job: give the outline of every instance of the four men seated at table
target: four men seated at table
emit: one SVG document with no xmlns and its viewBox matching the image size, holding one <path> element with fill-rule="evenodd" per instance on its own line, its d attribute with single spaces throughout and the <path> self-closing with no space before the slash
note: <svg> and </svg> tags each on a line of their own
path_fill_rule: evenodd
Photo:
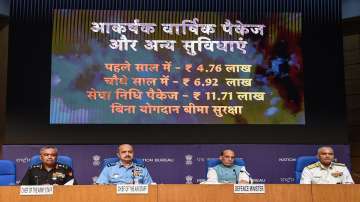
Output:
<svg viewBox="0 0 360 202">
<path fill-rule="evenodd" d="M 109 163 L 104 167 L 96 181 L 97 184 L 151 184 L 153 181 L 145 165 L 134 162 L 134 150 L 132 146 L 128 144 L 123 144 L 118 146 L 118 153 L 119 161 L 113 163 Z M 21 185 L 39 185 L 48 184 L 53 185 L 76 184 L 73 174 L 72 168 L 68 166 L 57 162 L 58 151 L 56 147 L 50 146 L 46 146 L 40 149 L 40 155 L 41 163 L 31 166 L 26 173 L 21 182 Z M 300 184 L 352 184 L 354 183 L 347 167 L 343 164 L 334 162 L 334 152 L 331 147 L 325 146 L 319 148 L 317 154 L 319 161 L 304 168 L 302 174 Z M 224 183 L 239 184 L 246 184 L 252 182 L 250 175 L 246 170 L 244 166 L 234 165 L 235 153 L 232 149 L 226 149 L 221 152 L 219 159 L 221 163 L 208 169 L 207 179 L 203 184 L 220 184 Z"/>
</svg>

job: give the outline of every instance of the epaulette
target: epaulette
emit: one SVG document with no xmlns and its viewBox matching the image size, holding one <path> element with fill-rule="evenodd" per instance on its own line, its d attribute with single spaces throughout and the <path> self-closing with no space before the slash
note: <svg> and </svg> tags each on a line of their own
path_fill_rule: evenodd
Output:
<svg viewBox="0 0 360 202">
<path fill-rule="evenodd" d="M 39 163 L 39 164 L 32 165 L 31 168 L 41 168 L 42 164 L 43 163 Z"/>
<path fill-rule="evenodd" d="M 316 162 L 316 163 L 311 164 L 308 166 L 307 167 L 308 169 L 312 169 L 318 167 L 322 166 L 321 165 L 321 163 L 320 162 Z"/>
<path fill-rule="evenodd" d="M 346 165 L 342 163 L 335 163 L 334 161 L 333 165 L 339 166 L 346 167 Z"/>
<path fill-rule="evenodd" d="M 69 167 L 69 166 L 65 164 L 57 163 L 56 167 L 59 168 L 60 167 L 61 168 L 68 169 Z"/>
<path fill-rule="evenodd" d="M 134 163 L 135 166 L 145 168 L 145 165 L 144 164 Z"/>
<path fill-rule="evenodd" d="M 113 163 L 107 163 L 106 165 L 107 167 L 111 167 L 116 165 L 116 162 L 111 162 Z"/>
</svg>

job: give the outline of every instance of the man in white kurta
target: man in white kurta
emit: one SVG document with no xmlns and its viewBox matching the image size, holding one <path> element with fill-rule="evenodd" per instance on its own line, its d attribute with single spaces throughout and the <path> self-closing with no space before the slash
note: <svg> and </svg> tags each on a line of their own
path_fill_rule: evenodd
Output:
<svg viewBox="0 0 360 202">
<path fill-rule="evenodd" d="M 245 166 L 242 166 L 234 165 L 235 155 L 234 151 L 233 151 L 229 149 L 225 149 L 221 154 L 219 158 L 222 163 L 217 165 L 214 167 L 208 169 L 207 178 L 206 184 L 228 183 L 233 183 L 231 184 L 240 183 L 250 183 L 251 181 L 249 173 L 246 171 Z"/>
</svg>

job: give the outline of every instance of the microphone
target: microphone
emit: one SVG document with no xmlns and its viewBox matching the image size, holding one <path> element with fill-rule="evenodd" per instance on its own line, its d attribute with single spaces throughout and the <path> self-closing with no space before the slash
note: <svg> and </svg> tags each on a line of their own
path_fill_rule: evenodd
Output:
<svg viewBox="0 0 360 202">
<path fill-rule="evenodd" d="M 235 173 L 236 180 L 235 181 L 237 185 L 238 183 L 238 176 L 235 169 L 233 169 L 234 175 Z M 240 170 L 240 172 L 241 172 L 241 171 Z"/>
<path fill-rule="evenodd" d="M 36 185 L 39 185 L 39 181 L 38 176 L 34 176 Z"/>
<path fill-rule="evenodd" d="M 135 184 L 135 178 L 134 169 L 132 169 L 132 184 Z"/>
</svg>

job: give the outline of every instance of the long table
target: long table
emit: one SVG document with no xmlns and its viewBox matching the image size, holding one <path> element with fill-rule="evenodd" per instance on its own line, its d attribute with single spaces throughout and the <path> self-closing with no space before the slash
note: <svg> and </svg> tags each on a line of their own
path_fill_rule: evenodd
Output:
<svg viewBox="0 0 360 202">
<path fill-rule="evenodd" d="M 0 202 L 92 202 L 245 202 L 335 202 L 343 201 L 348 202 L 360 202 L 360 185 L 312 185 L 278 184 L 267 184 L 265 187 L 265 194 L 233 194 L 233 185 L 196 185 L 174 184 L 160 184 L 158 185 L 149 185 L 149 194 L 143 195 L 116 194 L 116 186 L 110 185 L 89 185 L 67 186 L 54 186 L 54 195 L 46 196 L 19 196 L 19 186 L 6 186 L 0 187 Z"/>
</svg>

